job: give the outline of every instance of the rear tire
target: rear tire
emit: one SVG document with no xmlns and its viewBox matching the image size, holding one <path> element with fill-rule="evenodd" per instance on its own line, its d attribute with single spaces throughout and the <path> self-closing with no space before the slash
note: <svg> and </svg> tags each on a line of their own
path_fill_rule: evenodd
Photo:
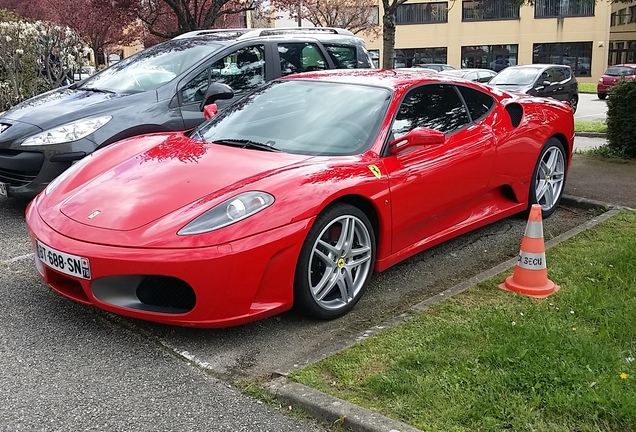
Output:
<svg viewBox="0 0 636 432">
<path fill-rule="evenodd" d="M 573 113 L 575 113 L 577 109 L 579 100 L 578 95 L 574 94 L 569 98 L 568 102 L 572 109 Z"/>
<path fill-rule="evenodd" d="M 563 145 L 557 138 L 550 138 L 546 143 L 541 151 L 532 175 L 529 202 L 529 209 L 532 204 L 540 204 L 542 209 L 542 216 L 545 218 L 549 217 L 555 211 L 559 204 L 563 194 L 566 168 L 566 153 Z"/>
<path fill-rule="evenodd" d="M 294 289 L 294 307 L 304 314 L 321 319 L 332 319 L 341 317 L 350 311 L 362 296 L 372 275 L 375 259 L 376 243 L 374 230 L 367 216 L 358 208 L 344 203 L 336 203 L 326 208 L 316 219 L 302 247 L 296 267 Z"/>
<path fill-rule="evenodd" d="M 598 93 L 598 98 L 602 100 L 606 99 L 607 95 L 608 94 L 602 93 Z"/>
</svg>

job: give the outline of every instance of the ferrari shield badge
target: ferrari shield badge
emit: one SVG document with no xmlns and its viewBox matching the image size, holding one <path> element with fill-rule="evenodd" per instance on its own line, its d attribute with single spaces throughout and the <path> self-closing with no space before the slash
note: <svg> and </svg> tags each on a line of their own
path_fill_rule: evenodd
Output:
<svg viewBox="0 0 636 432">
<path fill-rule="evenodd" d="M 380 179 L 382 175 L 380 169 L 375 165 L 369 165 L 368 167 L 370 170 L 374 175 L 376 177 L 379 179 Z"/>
</svg>

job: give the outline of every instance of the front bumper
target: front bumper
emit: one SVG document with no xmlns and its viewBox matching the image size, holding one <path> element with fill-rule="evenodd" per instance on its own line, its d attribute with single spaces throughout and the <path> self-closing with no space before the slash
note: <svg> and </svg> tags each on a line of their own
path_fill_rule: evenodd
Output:
<svg viewBox="0 0 636 432">
<path fill-rule="evenodd" d="M 200 327 L 224 327 L 241 324 L 275 315 L 291 308 L 293 304 L 293 286 L 296 263 L 304 240 L 313 220 L 308 219 L 233 242 L 216 246 L 188 249 L 146 249 L 131 247 L 116 247 L 82 242 L 62 235 L 51 229 L 40 217 L 36 209 L 37 199 L 27 207 L 26 217 L 29 234 L 34 245 L 36 239 L 54 249 L 89 259 L 91 279 L 87 280 L 63 274 L 41 263 L 36 255 L 36 266 L 41 277 L 57 292 L 72 299 L 124 316 L 167 324 Z M 153 289 L 165 292 L 165 288 L 153 288 L 153 282 L 159 279 L 173 283 L 176 288 L 187 294 L 189 286 L 194 298 L 178 298 L 176 305 L 158 304 L 153 300 L 157 298 Z"/>
</svg>

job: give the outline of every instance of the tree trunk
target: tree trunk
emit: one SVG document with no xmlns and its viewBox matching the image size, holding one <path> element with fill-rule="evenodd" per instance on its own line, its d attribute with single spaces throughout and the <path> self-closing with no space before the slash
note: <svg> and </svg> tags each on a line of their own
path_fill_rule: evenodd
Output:
<svg viewBox="0 0 636 432">
<path fill-rule="evenodd" d="M 389 10 L 385 9 L 383 16 L 383 39 L 382 62 L 382 68 L 387 69 L 393 69 L 394 67 L 395 51 L 394 53 L 395 43 L 396 26 L 395 23 L 395 10 Z"/>
</svg>

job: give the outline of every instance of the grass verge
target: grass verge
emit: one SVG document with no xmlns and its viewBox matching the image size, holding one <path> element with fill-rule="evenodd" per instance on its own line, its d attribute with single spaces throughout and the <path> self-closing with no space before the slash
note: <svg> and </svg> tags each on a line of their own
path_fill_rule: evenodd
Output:
<svg viewBox="0 0 636 432">
<path fill-rule="evenodd" d="M 607 126 L 605 122 L 591 121 L 575 121 L 574 126 L 575 132 L 585 132 L 606 133 L 607 131 Z"/>
<path fill-rule="evenodd" d="M 594 93 L 594 95 L 597 91 L 597 84 L 595 83 L 578 83 L 578 89 L 579 93 Z"/>
<path fill-rule="evenodd" d="M 579 152 L 589 155 L 598 156 L 606 159 L 610 159 L 615 162 L 624 162 L 626 163 L 635 160 L 628 156 L 625 152 L 620 149 L 617 149 L 608 145 L 601 145 L 603 146 L 596 147 L 589 149 L 582 150 Z"/>
<path fill-rule="evenodd" d="M 624 212 L 546 252 L 550 279 L 561 285 L 561 291 L 547 299 L 537 300 L 497 289 L 505 275 L 498 276 L 414 316 L 408 321 L 310 367 L 294 372 L 291 379 L 425 430 L 442 431 L 500 431 L 506 429 L 518 431 L 632 431 L 636 429 L 636 262 L 636 213 Z"/>
</svg>

